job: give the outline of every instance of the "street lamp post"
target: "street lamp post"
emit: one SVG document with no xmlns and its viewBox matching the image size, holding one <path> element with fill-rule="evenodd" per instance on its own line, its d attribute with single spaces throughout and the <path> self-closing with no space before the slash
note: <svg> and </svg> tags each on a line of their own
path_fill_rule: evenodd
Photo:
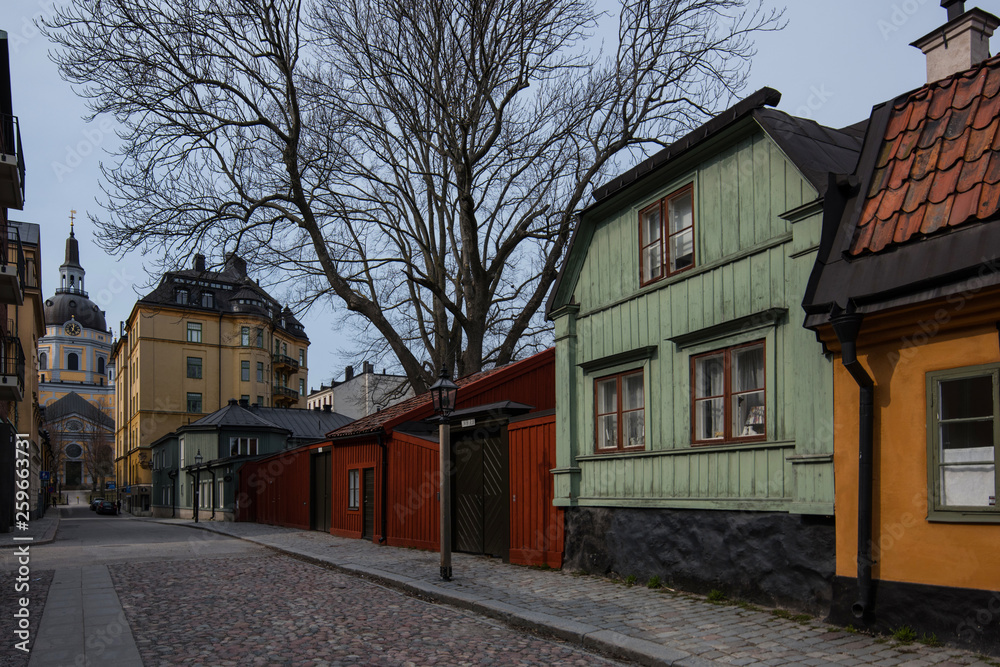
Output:
<svg viewBox="0 0 1000 667">
<path fill-rule="evenodd" d="M 447 368 L 443 364 L 438 381 L 429 387 L 435 411 L 440 415 L 439 428 L 440 505 L 440 575 L 442 580 L 450 581 L 452 576 L 451 555 L 451 487 L 450 426 L 448 418 L 455 408 L 458 386 L 450 380 Z"/>
<path fill-rule="evenodd" d="M 195 490 L 193 496 L 194 505 L 193 514 L 195 523 L 198 523 L 199 519 L 198 511 L 200 502 L 200 465 L 202 464 L 203 458 L 199 449 L 194 458 L 196 469 L 196 479 Z"/>
</svg>

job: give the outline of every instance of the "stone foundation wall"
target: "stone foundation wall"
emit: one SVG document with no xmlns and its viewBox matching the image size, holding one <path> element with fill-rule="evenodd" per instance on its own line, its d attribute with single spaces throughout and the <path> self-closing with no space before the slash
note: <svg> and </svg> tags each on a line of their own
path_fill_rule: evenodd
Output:
<svg viewBox="0 0 1000 667">
<path fill-rule="evenodd" d="M 861 620 L 854 616 L 851 607 L 858 598 L 857 579 L 837 576 L 834 581 L 834 593 L 830 621 L 843 625 L 851 624 L 856 627 L 887 634 L 907 625 L 919 636 L 934 636 L 942 642 L 986 654 L 1000 656 L 1000 591 L 957 588 L 899 582 L 874 580 L 872 609 Z"/>
<path fill-rule="evenodd" d="M 717 589 L 730 596 L 770 605 L 787 607 L 825 616 L 829 613 L 835 569 L 835 535 L 833 518 L 770 512 L 722 511 L 645 508 L 610 508 L 576 507 L 565 511 L 566 531 L 563 569 L 602 574 L 635 575 L 640 583 L 657 574 L 665 584 L 685 590 L 704 593 Z"/>
</svg>

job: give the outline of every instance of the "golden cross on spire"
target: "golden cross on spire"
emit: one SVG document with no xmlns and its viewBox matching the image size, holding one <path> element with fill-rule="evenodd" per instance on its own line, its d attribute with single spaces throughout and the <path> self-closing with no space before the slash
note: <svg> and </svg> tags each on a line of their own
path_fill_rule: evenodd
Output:
<svg viewBox="0 0 1000 667">
<path fill-rule="evenodd" d="M 73 235 L 73 231 L 75 219 L 76 210 L 71 210 L 70 216 L 71 224 L 71 235 Z"/>
</svg>

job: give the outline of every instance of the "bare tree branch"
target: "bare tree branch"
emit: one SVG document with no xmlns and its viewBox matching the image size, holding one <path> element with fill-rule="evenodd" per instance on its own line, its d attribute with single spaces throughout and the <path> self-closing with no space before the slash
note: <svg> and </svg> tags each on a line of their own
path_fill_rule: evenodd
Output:
<svg viewBox="0 0 1000 667">
<path fill-rule="evenodd" d="M 121 149 L 104 169 L 106 217 L 98 219 L 103 247 L 117 251 L 164 251 L 168 261 L 197 249 L 216 256 L 235 249 L 296 292 L 299 308 L 330 306 L 348 313 L 363 336 L 358 348 L 391 356 L 416 392 L 426 388 L 442 364 L 462 375 L 507 362 L 551 340 L 540 311 L 566 249 L 576 216 L 594 185 L 624 158 L 641 155 L 697 125 L 741 92 L 757 32 L 780 28 L 780 14 L 764 12 L 760 0 L 624 0 L 615 13 L 620 26 L 610 55 L 593 48 L 593 33 L 609 15 L 583 0 L 125 0 L 69 0 L 42 28 L 59 47 L 54 56 L 64 77 L 82 88 L 94 115 L 111 114 L 121 123 Z"/>
</svg>

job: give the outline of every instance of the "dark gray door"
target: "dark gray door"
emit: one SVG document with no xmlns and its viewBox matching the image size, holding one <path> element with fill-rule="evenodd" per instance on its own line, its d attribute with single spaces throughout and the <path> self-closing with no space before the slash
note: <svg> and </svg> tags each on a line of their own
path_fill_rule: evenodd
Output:
<svg viewBox="0 0 1000 667">
<path fill-rule="evenodd" d="M 311 467 L 310 529 L 329 532 L 331 525 L 332 461 L 330 451 L 319 454 L 313 455 L 310 462 Z"/>
<path fill-rule="evenodd" d="M 363 505 L 362 509 L 363 517 L 363 527 L 362 538 L 367 539 L 372 539 L 374 535 L 375 519 L 375 472 L 374 468 L 365 468 L 363 471 L 363 482 L 362 486 L 363 500 Z"/>
<path fill-rule="evenodd" d="M 509 550 L 509 474 L 508 455 L 505 428 L 498 427 L 485 433 L 483 429 L 458 437 L 453 444 L 454 475 L 453 486 L 453 539 L 455 551 L 496 556 L 507 559 Z"/>
</svg>

